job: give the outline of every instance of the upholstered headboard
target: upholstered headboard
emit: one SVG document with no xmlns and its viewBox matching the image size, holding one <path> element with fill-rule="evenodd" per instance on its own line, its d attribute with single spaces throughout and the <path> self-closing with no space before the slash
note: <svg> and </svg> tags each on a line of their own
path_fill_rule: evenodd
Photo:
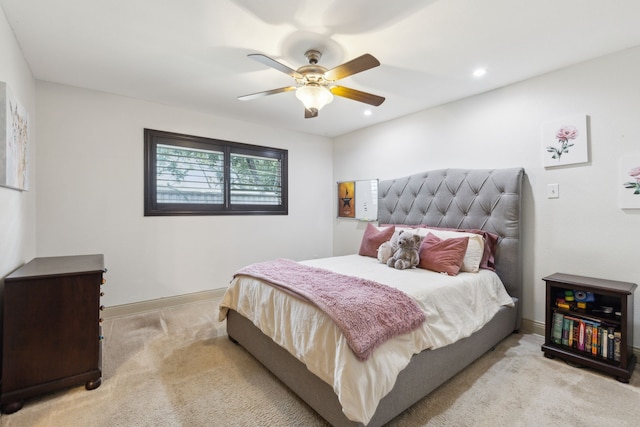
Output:
<svg viewBox="0 0 640 427">
<path fill-rule="evenodd" d="M 521 167 L 508 169 L 443 169 L 416 174 L 403 178 L 380 181 L 378 193 L 378 220 L 380 224 L 402 224 L 413 225 L 424 224 L 429 226 L 464 229 L 480 229 L 499 235 L 499 240 L 495 260 L 497 273 L 503 282 L 510 295 L 521 300 L 522 294 L 522 268 L 520 231 L 521 227 L 521 190 L 524 171 Z M 521 302 L 517 319 L 520 319 Z"/>
</svg>

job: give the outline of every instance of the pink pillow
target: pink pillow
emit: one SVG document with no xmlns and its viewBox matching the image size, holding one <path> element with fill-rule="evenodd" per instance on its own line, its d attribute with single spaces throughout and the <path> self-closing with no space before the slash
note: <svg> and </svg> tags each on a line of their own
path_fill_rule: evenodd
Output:
<svg viewBox="0 0 640 427">
<path fill-rule="evenodd" d="M 390 240 L 395 230 L 395 227 L 390 227 L 379 230 L 370 223 L 368 223 L 364 233 L 359 252 L 359 255 L 377 258 L 377 250 L 381 244 Z"/>
<path fill-rule="evenodd" d="M 469 239 L 468 237 L 452 238 L 443 240 L 429 232 L 424 239 L 419 249 L 419 262 L 418 267 L 453 276 L 457 275 L 460 270 L 466 251 Z"/>
<path fill-rule="evenodd" d="M 485 243 L 483 256 L 479 268 L 488 269 L 494 271 L 496 270 L 495 265 L 495 255 L 499 238 L 499 236 L 493 233 L 484 230 L 476 229 L 465 229 L 447 228 L 426 226 L 426 228 L 441 229 L 441 230 L 452 231 L 467 232 L 482 235 L 484 239 Z"/>
</svg>

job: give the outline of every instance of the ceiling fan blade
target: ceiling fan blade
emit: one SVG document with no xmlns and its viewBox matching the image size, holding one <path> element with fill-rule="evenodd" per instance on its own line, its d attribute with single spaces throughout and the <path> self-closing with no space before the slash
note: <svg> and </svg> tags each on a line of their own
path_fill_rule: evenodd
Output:
<svg viewBox="0 0 640 427">
<path fill-rule="evenodd" d="M 284 87 L 256 93 L 246 95 L 242 96 L 239 96 L 238 99 L 243 101 L 250 100 L 265 96 L 291 91 L 296 89 L 296 87 L 294 86 L 287 86 L 289 87 Z"/>
<path fill-rule="evenodd" d="M 361 56 L 336 67 L 325 72 L 325 77 L 327 80 L 334 81 L 347 77 L 366 70 L 379 66 L 380 62 L 376 58 L 369 54 L 365 54 Z"/>
<path fill-rule="evenodd" d="M 284 73 L 294 78 L 298 79 L 303 78 L 303 75 L 294 70 L 287 66 L 269 57 L 262 54 L 249 54 L 248 57 Z"/>
<path fill-rule="evenodd" d="M 305 107 L 305 119 L 317 117 L 318 115 L 318 110 L 316 109 L 306 109 Z"/>
<path fill-rule="evenodd" d="M 374 106 L 378 106 L 382 104 L 386 98 L 375 95 L 368 93 L 345 87 L 341 86 L 334 86 L 330 88 L 331 93 L 337 96 L 348 98 L 356 101 L 366 103 Z"/>
</svg>

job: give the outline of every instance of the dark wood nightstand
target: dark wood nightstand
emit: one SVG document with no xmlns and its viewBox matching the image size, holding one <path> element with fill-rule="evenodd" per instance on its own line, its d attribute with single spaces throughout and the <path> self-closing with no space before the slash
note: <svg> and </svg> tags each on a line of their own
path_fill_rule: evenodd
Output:
<svg viewBox="0 0 640 427">
<path fill-rule="evenodd" d="M 99 387 L 101 383 L 101 345 L 100 306 L 101 286 L 104 282 L 103 275 L 105 271 L 103 255 L 84 255 L 56 257 L 36 258 L 5 278 L 4 295 L 4 308 L 2 378 L 0 401 L 2 411 L 9 414 L 22 408 L 24 399 L 55 390 L 83 384 L 89 390 Z"/>
</svg>

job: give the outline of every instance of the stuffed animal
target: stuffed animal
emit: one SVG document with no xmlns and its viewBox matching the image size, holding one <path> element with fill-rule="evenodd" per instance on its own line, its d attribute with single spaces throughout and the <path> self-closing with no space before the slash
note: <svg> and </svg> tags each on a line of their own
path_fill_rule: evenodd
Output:
<svg viewBox="0 0 640 427">
<path fill-rule="evenodd" d="M 381 244 L 377 252 L 377 258 L 379 262 L 383 264 L 387 264 L 387 262 L 393 255 L 398 248 L 398 235 L 404 230 L 395 230 L 390 240 Z"/>
<path fill-rule="evenodd" d="M 417 266 L 419 262 L 419 254 L 418 250 L 421 242 L 421 238 L 419 235 L 408 232 L 401 231 L 398 236 L 398 243 L 397 241 L 398 248 L 395 252 L 392 257 L 388 259 L 387 264 L 390 267 L 397 269 L 404 269 L 413 268 Z"/>
<path fill-rule="evenodd" d="M 386 264 L 389 259 L 391 258 L 395 251 L 391 243 L 391 241 L 387 241 L 387 242 L 382 243 L 378 249 L 377 254 L 377 258 L 380 263 Z"/>
</svg>

